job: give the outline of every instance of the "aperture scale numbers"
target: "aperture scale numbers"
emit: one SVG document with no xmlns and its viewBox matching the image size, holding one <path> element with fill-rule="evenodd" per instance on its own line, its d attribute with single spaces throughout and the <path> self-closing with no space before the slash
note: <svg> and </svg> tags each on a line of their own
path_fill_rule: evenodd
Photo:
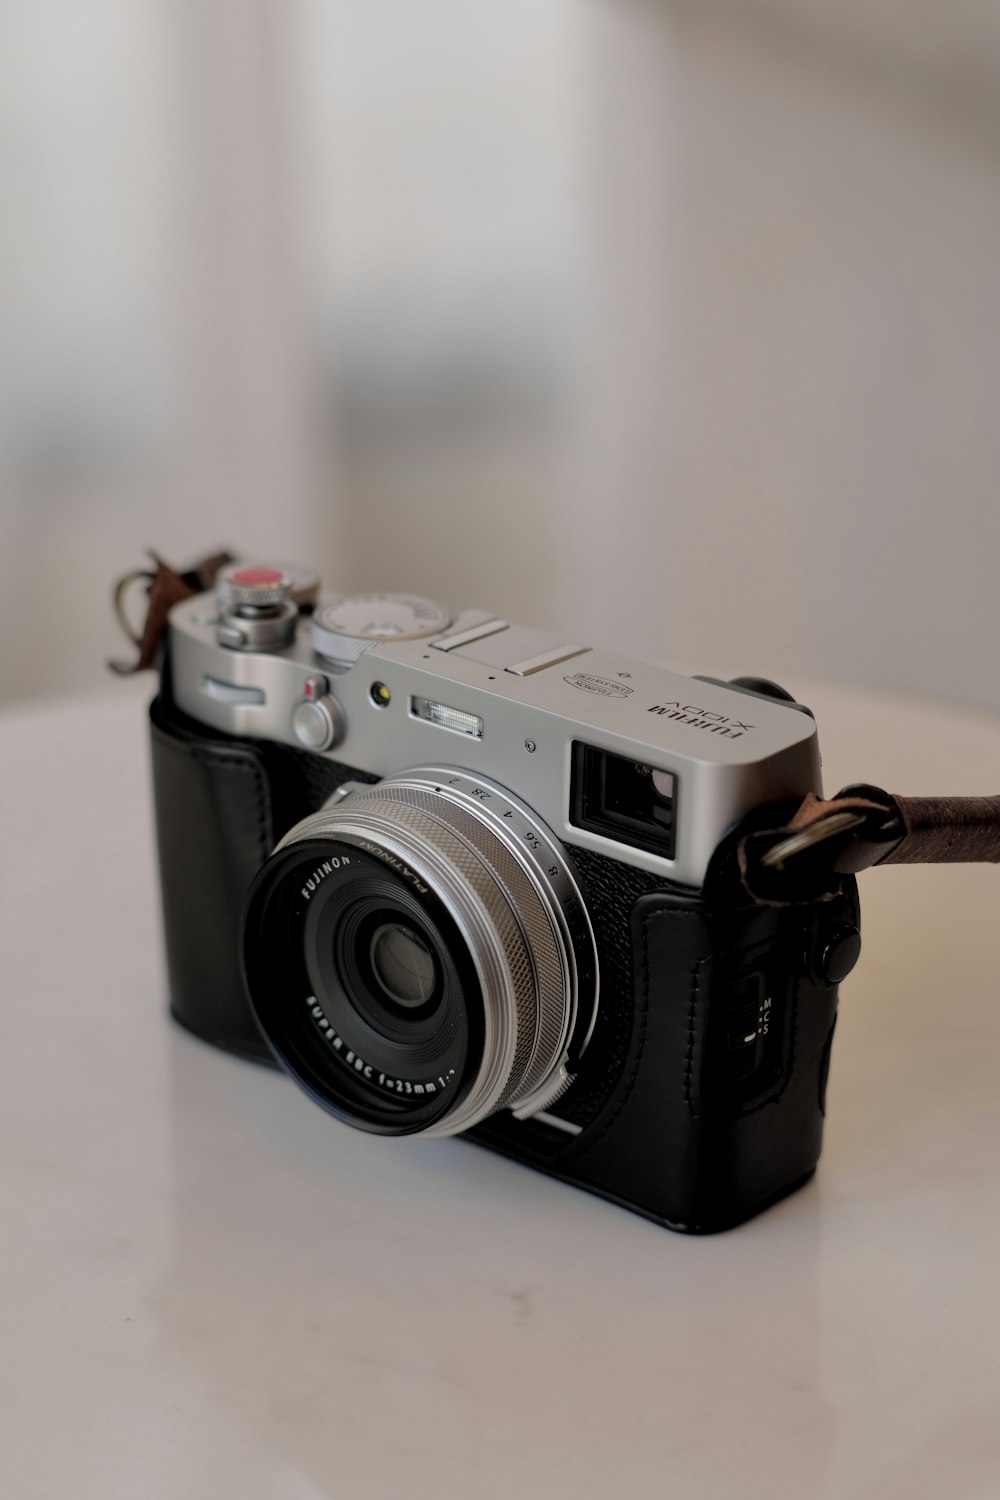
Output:
<svg viewBox="0 0 1000 1500">
<path fill-rule="evenodd" d="M 470 785 L 467 777 L 450 777 L 447 782 L 448 786 L 459 788 L 482 804 L 494 800 L 494 794 L 486 788 L 474 784 Z M 520 835 L 526 845 L 536 854 L 543 851 L 544 841 L 533 828 L 520 829 Z M 546 873 L 550 879 L 557 879 L 560 873 L 559 865 L 552 864 L 547 867 Z M 516 816 L 514 809 L 508 808 L 503 813 L 504 820 L 514 821 Z M 439 786 L 434 789 L 440 793 L 443 788 Z"/>
</svg>

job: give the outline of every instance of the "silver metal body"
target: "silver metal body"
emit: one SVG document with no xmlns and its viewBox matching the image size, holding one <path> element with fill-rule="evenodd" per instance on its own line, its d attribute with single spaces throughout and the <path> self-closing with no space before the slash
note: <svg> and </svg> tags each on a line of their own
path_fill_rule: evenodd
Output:
<svg viewBox="0 0 1000 1500">
<path fill-rule="evenodd" d="M 678 675 L 665 669 L 494 619 L 483 611 L 466 611 L 434 634 L 393 639 L 341 636 L 320 622 L 323 655 L 316 652 L 310 619 L 300 615 L 293 637 L 278 649 L 231 648 L 218 639 L 226 624 L 215 596 L 207 593 L 175 606 L 169 618 L 173 684 L 177 704 L 192 718 L 222 731 L 304 747 L 378 777 L 397 776 L 413 767 L 448 764 L 509 788 L 557 838 L 689 886 L 701 886 L 712 852 L 733 822 L 764 802 L 821 791 L 819 751 L 814 720 L 791 705 Z M 675 780 L 676 824 L 672 859 L 575 826 L 570 817 L 571 754 L 575 740 L 638 761 Z M 453 722 L 481 725 L 477 734 L 415 715 L 414 700 L 426 700 L 454 711 Z M 332 599 L 316 618 L 336 625 L 365 613 Z M 437 626 L 448 615 L 432 606 L 423 616 Z M 303 713 L 306 704 L 320 704 L 320 714 Z"/>
</svg>

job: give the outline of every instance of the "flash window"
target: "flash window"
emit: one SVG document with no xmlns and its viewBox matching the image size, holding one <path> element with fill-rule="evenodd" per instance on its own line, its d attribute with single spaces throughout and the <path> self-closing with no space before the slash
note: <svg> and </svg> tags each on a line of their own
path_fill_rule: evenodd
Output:
<svg viewBox="0 0 1000 1500">
<path fill-rule="evenodd" d="M 411 699 L 411 713 L 414 717 L 472 738 L 482 739 L 484 726 L 483 718 L 470 712 L 414 695 Z"/>
</svg>

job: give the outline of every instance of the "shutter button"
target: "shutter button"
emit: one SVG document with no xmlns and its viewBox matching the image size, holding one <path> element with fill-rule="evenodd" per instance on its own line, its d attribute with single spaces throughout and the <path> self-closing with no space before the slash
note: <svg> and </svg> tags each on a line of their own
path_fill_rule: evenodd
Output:
<svg viewBox="0 0 1000 1500">
<path fill-rule="evenodd" d="M 276 609 L 286 602 L 292 593 L 292 580 L 285 572 L 277 568 L 262 566 L 231 566 L 220 574 L 216 588 L 217 596 L 224 609 L 239 611 L 245 608 L 254 609 Z"/>
<path fill-rule="evenodd" d="M 235 564 L 222 569 L 216 581 L 216 596 L 223 614 L 216 633 L 219 644 L 234 650 L 261 649 L 281 649 L 294 638 L 298 609 L 292 600 L 293 581 L 285 571 L 277 567 Z"/>
</svg>

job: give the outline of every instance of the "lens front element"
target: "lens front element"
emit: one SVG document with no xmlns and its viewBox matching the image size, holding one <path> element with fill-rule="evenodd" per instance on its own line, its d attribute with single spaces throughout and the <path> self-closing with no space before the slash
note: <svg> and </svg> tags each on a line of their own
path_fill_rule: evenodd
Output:
<svg viewBox="0 0 1000 1500">
<path fill-rule="evenodd" d="M 592 1026 L 596 997 L 596 959 L 586 910 L 565 855 L 550 833 L 503 789 L 461 771 L 419 770 L 359 790 L 302 822 L 288 835 L 254 881 L 244 919 L 244 965 L 248 989 L 260 1025 L 278 1059 L 316 1101 L 351 1124 L 380 1133 L 457 1134 L 501 1107 L 532 1114 L 563 1093 Z"/>
<path fill-rule="evenodd" d="M 409 1008 L 424 1005 L 432 996 L 435 983 L 435 968 L 433 954 L 417 932 L 398 923 L 383 923 L 376 930 L 370 945 L 370 959 L 374 975 L 391 999 L 401 1006 Z"/>
</svg>

